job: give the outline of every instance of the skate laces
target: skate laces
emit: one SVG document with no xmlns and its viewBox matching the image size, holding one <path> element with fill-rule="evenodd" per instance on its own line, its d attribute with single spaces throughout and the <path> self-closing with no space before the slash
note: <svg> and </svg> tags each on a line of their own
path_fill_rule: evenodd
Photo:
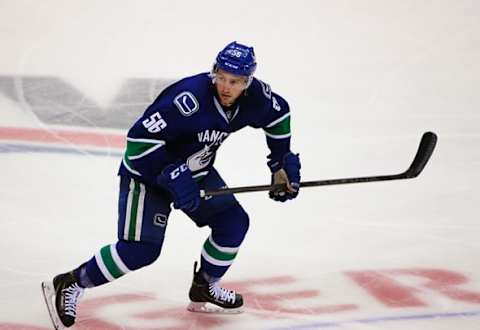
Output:
<svg viewBox="0 0 480 330">
<path fill-rule="evenodd" d="M 221 301 L 235 303 L 235 300 L 236 296 L 235 291 L 226 289 L 219 286 L 217 281 L 212 283 L 209 283 L 209 291 L 212 296 L 216 299 Z"/>
<path fill-rule="evenodd" d="M 62 292 L 64 296 L 65 314 L 74 317 L 76 317 L 76 308 L 78 300 L 82 295 L 84 291 L 84 289 L 80 287 L 77 283 L 73 283 L 68 287 L 62 290 Z"/>
</svg>

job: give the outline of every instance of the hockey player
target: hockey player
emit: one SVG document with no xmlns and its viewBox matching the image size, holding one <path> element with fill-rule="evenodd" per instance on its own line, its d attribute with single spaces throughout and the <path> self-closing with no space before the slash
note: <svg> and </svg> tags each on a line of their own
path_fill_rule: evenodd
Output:
<svg viewBox="0 0 480 330">
<path fill-rule="evenodd" d="M 270 152 L 267 163 L 272 173 L 272 183 L 286 183 L 286 189 L 268 192 L 271 199 L 283 202 L 298 196 L 300 179 L 300 157 L 290 151 L 290 113 L 288 104 L 282 97 L 271 91 L 269 85 L 255 78 L 256 61 L 253 48 L 233 41 L 219 52 L 211 71 L 182 79 L 167 87 L 147 109 L 128 131 L 126 150 L 119 170 L 120 180 L 119 200 L 118 241 L 102 248 L 89 260 L 72 271 L 58 275 L 50 282 L 41 283 L 53 322 L 59 327 L 73 325 L 75 321 L 77 304 L 84 289 L 98 286 L 115 280 L 132 271 L 137 270 L 154 262 L 160 254 L 171 207 L 181 210 L 200 227 L 209 226 L 212 230 L 202 247 L 200 269 L 195 261 L 193 281 L 189 293 L 189 311 L 211 311 L 205 304 L 211 304 L 221 311 L 237 312 L 243 304 L 242 296 L 234 291 L 221 287 L 219 281 L 232 264 L 249 227 L 249 217 L 233 195 L 225 195 L 201 199 L 200 189 L 210 190 L 220 188 L 226 185 L 213 165 L 217 150 L 229 135 L 247 126 L 263 129 Z"/>
</svg>

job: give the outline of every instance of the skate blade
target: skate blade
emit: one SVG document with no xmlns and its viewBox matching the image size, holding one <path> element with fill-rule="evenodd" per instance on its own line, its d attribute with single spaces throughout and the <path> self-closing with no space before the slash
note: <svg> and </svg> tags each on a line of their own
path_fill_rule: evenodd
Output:
<svg viewBox="0 0 480 330">
<path fill-rule="evenodd" d="M 192 302 L 188 305 L 187 310 L 191 312 L 203 313 L 212 314 L 239 314 L 243 312 L 243 308 L 242 307 L 234 308 L 229 309 L 220 307 L 214 304 L 206 302 Z"/>
<path fill-rule="evenodd" d="M 61 330 L 65 329 L 58 316 L 54 301 L 55 297 L 55 292 L 53 284 L 53 282 L 42 282 L 42 291 L 44 298 L 49 314 L 51 320 L 53 324 L 55 330 Z"/>
</svg>

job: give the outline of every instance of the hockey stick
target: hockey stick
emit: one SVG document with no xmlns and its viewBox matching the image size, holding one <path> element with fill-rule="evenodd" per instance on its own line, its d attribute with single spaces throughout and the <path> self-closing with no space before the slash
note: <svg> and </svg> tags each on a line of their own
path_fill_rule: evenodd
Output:
<svg viewBox="0 0 480 330">
<path fill-rule="evenodd" d="M 345 178 L 325 180 L 301 182 L 299 187 L 311 187 L 333 185 L 356 183 L 384 181 L 406 179 L 415 178 L 420 174 L 429 160 L 435 148 L 437 141 L 437 135 L 432 132 L 425 132 L 422 137 L 416 154 L 410 166 L 407 170 L 400 174 L 362 177 Z M 273 189 L 279 189 L 284 187 L 281 183 L 276 185 L 269 185 L 247 186 L 221 189 L 208 191 L 202 190 L 200 192 L 201 197 L 250 192 L 263 191 L 269 191 Z"/>
</svg>

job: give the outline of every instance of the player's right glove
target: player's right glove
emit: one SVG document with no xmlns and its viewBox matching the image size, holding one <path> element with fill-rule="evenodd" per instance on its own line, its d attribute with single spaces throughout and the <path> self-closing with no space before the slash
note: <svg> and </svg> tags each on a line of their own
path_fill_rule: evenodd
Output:
<svg viewBox="0 0 480 330">
<path fill-rule="evenodd" d="M 286 185 L 286 189 L 277 189 L 269 191 L 269 197 L 276 201 L 284 202 L 288 200 L 296 198 L 298 196 L 300 185 L 300 170 L 301 166 L 299 156 L 300 155 L 289 152 L 282 157 L 281 161 L 271 160 L 267 163 L 272 173 L 272 184 L 282 184 Z"/>
<path fill-rule="evenodd" d="M 189 212 L 193 212 L 199 207 L 201 200 L 199 187 L 192 177 L 191 171 L 185 163 L 180 164 L 171 164 L 165 167 L 161 173 L 157 178 L 157 183 L 168 190 L 172 195 L 174 204 L 174 208 Z"/>
</svg>

